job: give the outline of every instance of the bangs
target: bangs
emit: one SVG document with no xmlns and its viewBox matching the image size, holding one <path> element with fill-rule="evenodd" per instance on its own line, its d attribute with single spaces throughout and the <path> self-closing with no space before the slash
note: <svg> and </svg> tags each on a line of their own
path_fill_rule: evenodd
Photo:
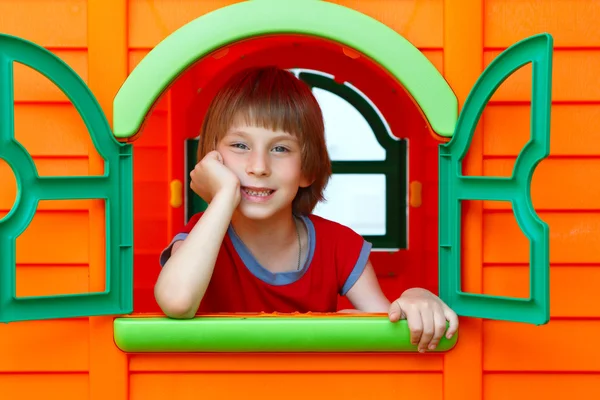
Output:
<svg viewBox="0 0 600 400">
<path fill-rule="evenodd" d="M 282 131 L 297 137 L 302 137 L 302 126 L 297 114 L 286 104 L 281 102 L 272 102 L 268 104 L 269 109 L 266 109 L 264 106 L 253 104 L 251 99 L 250 104 L 245 104 L 238 108 L 234 115 L 227 119 L 232 122 L 227 129 L 237 125 L 244 125 L 267 129 L 274 131 Z"/>
<path fill-rule="evenodd" d="M 320 119 L 322 115 L 314 115 L 316 110 L 320 111 L 309 87 L 295 77 L 291 72 L 275 68 L 263 68 L 240 76 L 228 89 L 223 102 L 224 106 L 218 116 L 219 131 L 222 137 L 234 124 L 243 124 L 278 131 L 283 131 L 302 139 L 308 129 L 316 129 L 309 122 L 315 118 Z"/>
</svg>

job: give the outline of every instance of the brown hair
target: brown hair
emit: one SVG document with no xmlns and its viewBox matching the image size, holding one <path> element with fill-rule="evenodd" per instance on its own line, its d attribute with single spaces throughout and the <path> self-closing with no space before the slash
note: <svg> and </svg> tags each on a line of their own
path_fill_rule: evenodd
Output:
<svg viewBox="0 0 600 400">
<path fill-rule="evenodd" d="M 313 182 L 309 187 L 300 188 L 293 202 L 293 209 L 295 213 L 309 214 L 323 197 L 323 191 L 331 175 L 331 164 L 325 141 L 323 116 L 318 103 L 308 85 L 296 78 L 291 72 L 275 67 L 254 67 L 243 70 L 232 76 L 218 92 L 208 108 L 201 130 L 197 155 L 199 161 L 209 152 L 216 149 L 218 143 L 230 127 L 236 117 L 244 117 L 247 124 L 267 129 L 284 131 L 297 136 L 301 146 L 301 169 L 304 176 Z"/>
</svg>

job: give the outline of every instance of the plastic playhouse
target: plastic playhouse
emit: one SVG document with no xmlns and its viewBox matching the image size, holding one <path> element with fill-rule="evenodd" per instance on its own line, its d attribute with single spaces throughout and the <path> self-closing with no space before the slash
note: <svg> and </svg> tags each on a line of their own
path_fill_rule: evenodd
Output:
<svg viewBox="0 0 600 400">
<path fill-rule="evenodd" d="M 600 15 L 600 3 L 585 1 L 432 0 L 378 1 L 257 0 L 251 1 L 49 0 L 37 2 L 0 1 L 0 268 L 0 398 L 120 399 L 197 398 L 372 398 L 467 399 L 594 398 L 600 396 L 600 361 L 592 339 L 600 332 L 600 310 L 594 297 L 599 280 L 600 191 L 593 188 L 600 165 L 598 130 L 600 91 L 595 72 L 600 68 L 600 34 L 592 28 Z M 227 77 L 245 67 L 267 64 L 289 69 L 312 88 L 323 108 L 334 177 L 328 191 L 333 203 L 316 211 L 351 225 L 373 244 L 371 259 L 387 297 L 396 298 L 408 287 L 421 286 L 437 294 L 461 316 L 458 338 L 442 341 L 436 351 L 420 355 L 410 343 L 406 321 L 391 324 L 384 314 L 202 314 L 191 320 L 172 320 L 162 315 L 153 295 L 160 251 L 191 216 L 207 205 L 189 189 L 189 172 L 194 166 L 199 127 L 210 100 Z M 348 182 L 361 182 L 362 192 L 353 192 Z M 373 211 L 359 212 L 368 201 Z"/>
</svg>

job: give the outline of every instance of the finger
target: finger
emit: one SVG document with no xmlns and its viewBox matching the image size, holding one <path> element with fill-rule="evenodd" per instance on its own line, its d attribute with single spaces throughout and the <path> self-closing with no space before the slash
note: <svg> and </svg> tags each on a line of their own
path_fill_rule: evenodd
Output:
<svg viewBox="0 0 600 400">
<path fill-rule="evenodd" d="M 203 168 L 201 164 L 197 164 L 190 172 L 190 177 L 192 181 L 197 178 L 197 176 L 201 173 L 202 169 Z"/>
<path fill-rule="evenodd" d="M 459 320 L 457 314 L 452 310 L 448 307 L 444 307 L 444 315 L 447 321 L 449 321 L 449 326 L 446 332 L 446 338 L 451 339 L 457 331 L 459 326 Z"/>
<path fill-rule="evenodd" d="M 213 150 L 206 155 L 206 158 L 216 160 L 222 163 L 223 161 L 222 156 L 218 151 L 214 150 Z"/>
<path fill-rule="evenodd" d="M 429 308 L 422 309 L 420 313 L 422 321 L 423 326 L 423 330 L 421 338 L 418 347 L 420 352 L 424 352 L 427 348 L 434 335 L 434 319 L 432 310 L 428 307 Z"/>
<path fill-rule="evenodd" d="M 412 309 L 405 312 L 407 323 L 410 331 L 411 341 L 411 345 L 417 345 L 421 339 L 423 331 L 423 325 L 421 315 L 418 310 Z"/>
<path fill-rule="evenodd" d="M 437 307 L 434 311 L 433 315 L 434 321 L 434 335 L 428 347 L 429 350 L 435 350 L 446 330 L 446 321 L 444 311 L 441 307 Z"/>
<path fill-rule="evenodd" d="M 395 322 L 399 320 L 404 318 L 405 316 L 401 306 L 400 307 L 400 303 L 396 299 L 390 306 L 388 312 L 388 316 L 391 322 Z"/>
</svg>

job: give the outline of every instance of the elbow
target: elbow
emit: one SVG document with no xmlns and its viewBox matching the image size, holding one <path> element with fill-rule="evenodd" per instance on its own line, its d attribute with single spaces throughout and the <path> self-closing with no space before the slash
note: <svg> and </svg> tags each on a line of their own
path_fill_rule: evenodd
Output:
<svg viewBox="0 0 600 400">
<path fill-rule="evenodd" d="M 155 298 L 160 308 L 167 317 L 175 319 L 190 319 L 195 316 L 198 306 L 192 297 L 184 294 L 174 294 L 174 291 L 168 291 L 163 290 L 157 285 L 155 288 Z"/>
</svg>

